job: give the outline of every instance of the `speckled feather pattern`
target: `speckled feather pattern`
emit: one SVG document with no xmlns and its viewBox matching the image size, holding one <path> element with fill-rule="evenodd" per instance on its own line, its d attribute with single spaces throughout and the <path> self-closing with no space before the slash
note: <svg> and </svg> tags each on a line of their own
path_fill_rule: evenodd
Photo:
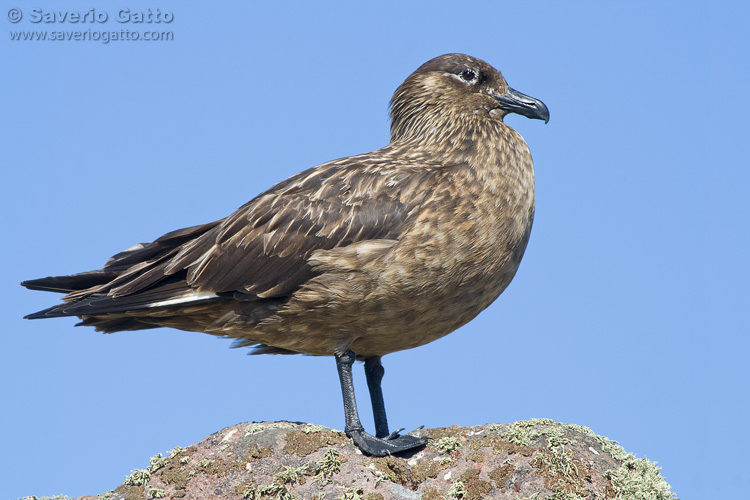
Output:
<svg viewBox="0 0 750 500">
<path fill-rule="evenodd" d="M 331 355 L 351 348 L 359 357 L 377 356 L 422 345 L 444 336 L 472 319 L 500 295 L 514 277 L 529 239 L 534 212 L 534 178 L 531 154 L 520 135 L 501 121 L 505 113 L 488 94 L 503 92 L 508 88 L 500 72 L 478 59 L 456 55 L 455 65 L 473 68 L 483 77 L 469 87 L 446 71 L 433 69 L 428 62 L 409 77 L 393 94 L 391 144 L 372 152 L 329 162 L 298 174 L 257 196 L 224 220 L 168 234 L 152 243 L 139 245 L 113 257 L 103 270 L 26 282 L 30 288 L 69 292 L 64 303 L 30 317 L 80 316 L 85 324 L 106 332 L 165 326 L 233 338 L 242 346 L 255 346 L 258 351 Z"/>
</svg>

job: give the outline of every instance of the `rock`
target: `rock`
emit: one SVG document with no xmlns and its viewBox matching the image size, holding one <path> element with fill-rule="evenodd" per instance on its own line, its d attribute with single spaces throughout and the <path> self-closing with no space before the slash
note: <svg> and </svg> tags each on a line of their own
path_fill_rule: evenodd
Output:
<svg viewBox="0 0 750 500">
<path fill-rule="evenodd" d="M 133 500 L 162 498 L 260 500 L 272 499 L 357 500 L 421 499 L 426 500 L 532 499 L 571 500 L 598 499 L 666 500 L 675 498 L 656 465 L 644 458 L 636 458 L 614 442 L 596 435 L 588 428 L 541 418 L 510 424 L 489 424 L 481 426 L 437 428 L 418 431 L 433 438 L 425 449 L 404 456 L 377 458 L 364 456 L 342 432 L 315 425 L 286 422 L 245 423 L 224 429 L 187 448 L 175 448 L 166 456 L 156 455 L 146 469 L 133 471 L 121 486 L 112 491 L 78 500 Z"/>
</svg>

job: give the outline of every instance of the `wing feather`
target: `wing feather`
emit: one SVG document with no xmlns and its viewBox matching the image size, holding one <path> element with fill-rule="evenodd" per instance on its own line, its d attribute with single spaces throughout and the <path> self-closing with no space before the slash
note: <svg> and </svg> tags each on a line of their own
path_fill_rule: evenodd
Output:
<svg viewBox="0 0 750 500">
<path fill-rule="evenodd" d="M 415 198 L 415 193 L 422 196 L 430 190 L 410 190 L 411 196 L 404 196 L 398 181 L 404 174 L 394 170 L 387 172 L 384 161 L 382 169 L 372 167 L 363 171 L 361 163 L 348 162 L 343 165 L 334 162 L 297 175 L 255 198 L 206 234 L 182 247 L 179 252 L 160 268 L 165 275 L 187 271 L 186 283 L 196 290 L 220 293 L 238 291 L 267 298 L 287 296 L 317 274 L 308 263 L 310 255 L 314 250 L 328 250 L 368 239 L 397 239 L 422 200 Z M 423 167 L 421 179 L 427 185 L 435 170 Z M 358 186 L 355 194 L 352 185 Z"/>
<path fill-rule="evenodd" d="M 429 195 L 439 168 L 409 162 L 396 169 L 398 160 L 379 155 L 367 154 L 328 163 L 293 176 L 261 194 L 221 221 L 171 232 L 148 244 L 136 245 L 112 257 L 103 270 L 88 273 L 83 283 L 97 285 L 90 288 L 76 288 L 58 277 L 46 283 L 48 289 L 73 292 L 65 297 L 68 303 L 37 313 L 32 317 L 47 317 L 51 315 L 87 315 L 138 310 L 160 304 L 178 303 L 183 300 L 226 300 L 235 295 L 247 300 L 286 298 L 319 273 L 308 262 L 313 251 L 347 246 L 360 241 L 382 239 L 397 240 Z M 35 280 L 26 285 L 41 287 L 46 285 Z"/>
</svg>

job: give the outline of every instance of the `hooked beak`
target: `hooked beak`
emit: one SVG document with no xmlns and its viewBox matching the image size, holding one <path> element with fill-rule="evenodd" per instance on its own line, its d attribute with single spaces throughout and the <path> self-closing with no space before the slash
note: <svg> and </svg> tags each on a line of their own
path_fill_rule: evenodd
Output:
<svg viewBox="0 0 750 500">
<path fill-rule="evenodd" d="M 516 113 L 532 119 L 540 119 L 545 121 L 545 125 L 549 120 L 549 111 L 546 105 L 541 101 L 526 95 L 509 87 L 507 92 L 499 95 L 490 95 L 500 104 L 500 108 L 510 113 Z"/>
</svg>

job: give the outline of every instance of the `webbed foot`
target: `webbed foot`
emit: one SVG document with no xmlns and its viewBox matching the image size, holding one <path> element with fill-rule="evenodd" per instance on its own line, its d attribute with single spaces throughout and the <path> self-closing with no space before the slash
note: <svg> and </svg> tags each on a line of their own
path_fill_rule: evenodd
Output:
<svg viewBox="0 0 750 500">
<path fill-rule="evenodd" d="M 410 435 L 400 435 L 398 431 L 391 434 L 385 438 L 378 438 L 367 433 L 361 430 L 349 431 L 347 433 L 352 439 L 357 447 L 365 454 L 378 457 L 390 455 L 422 447 L 426 445 L 429 439 L 428 437 L 418 437 Z"/>
</svg>

